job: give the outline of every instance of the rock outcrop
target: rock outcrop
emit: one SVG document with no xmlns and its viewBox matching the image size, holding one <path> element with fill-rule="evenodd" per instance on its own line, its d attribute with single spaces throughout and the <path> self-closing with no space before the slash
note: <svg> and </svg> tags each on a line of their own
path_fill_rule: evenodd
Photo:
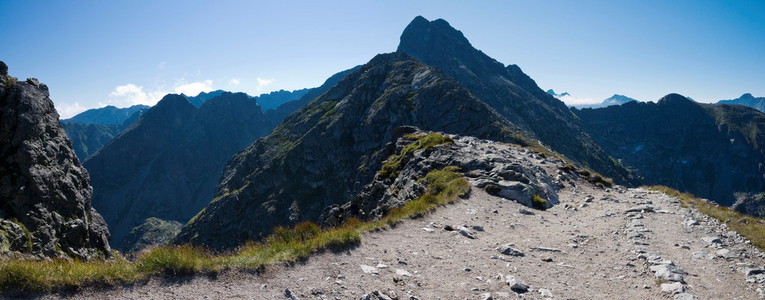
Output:
<svg viewBox="0 0 765 300">
<path fill-rule="evenodd" d="M 82 167 L 58 121 L 59 117 L 49 96 L 48 87 L 32 77 L 23 82 L 7 75 L 7 66 L 0 62 L 0 255 L 29 254 L 48 257 L 71 257 L 83 259 L 110 256 L 109 233 L 104 221 L 91 205 L 92 192 L 87 171 Z"/>
<path fill-rule="evenodd" d="M 487 105 L 478 100 L 447 75 L 402 53 L 379 55 L 341 81 L 333 88 L 288 118 L 266 138 L 258 141 L 234 157 L 228 165 L 212 202 L 184 228 L 179 236 L 179 242 L 190 242 L 216 248 L 229 248 L 269 233 L 275 226 L 288 225 L 307 220 L 319 221 L 322 211 L 331 206 L 344 204 L 371 182 L 389 152 L 384 149 L 392 139 L 394 129 L 403 125 L 415 125 L 425 130 L 440 131 L 517 142 L 520 131 Z"/>
<path fill-rule="evenodd" d="M 765 115 L 753 109 L 738 105 L 700 104 L 678 94 L 670 94 L 656 102 L 642 103 L 630 102 L 623 105 L 597 109 L 571 110 L 582 119 L 585 128 L 611 155 L 639 173 L 641 184 L 664 185 L 729 206 L 735 202 L 734 193 L 759 193 L 765 189 Z"/>
</svg>

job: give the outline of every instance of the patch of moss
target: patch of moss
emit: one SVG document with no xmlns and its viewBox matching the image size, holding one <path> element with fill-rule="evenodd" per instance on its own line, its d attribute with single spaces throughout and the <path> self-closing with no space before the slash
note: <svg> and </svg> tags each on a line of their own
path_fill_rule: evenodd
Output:
<svg viewBox="0 0 765 300">
<path fill-rule="evenodd" d="M 542 210 L 546 210 L 547 208 L 547 200 L 538 195 L 534 195 L 531 200 L 532 207 L 536 209 Z"/>
<path fill-rule="evenodd" d="M 426 135 L 406 135 L 405 138 L 414 139 L 415 141 L 405 147 L 397 154 L 391 155 L 386 162 L 383 163 L 382 169 L 378 172 L 381 176 L 389 178 L 397 178 L 400 172 L 412 154 L 417 151 L 427 149 L 436 146 L 446 144 L 453 144 L 454 142 L 450 137 L 437 133 L 431 133 Z"/>
</svg>

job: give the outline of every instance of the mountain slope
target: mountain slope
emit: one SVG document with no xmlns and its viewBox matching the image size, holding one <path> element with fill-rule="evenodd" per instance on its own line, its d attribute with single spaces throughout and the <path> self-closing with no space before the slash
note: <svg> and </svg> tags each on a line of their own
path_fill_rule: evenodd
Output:
<svg viewBox="0 0 765 300">
<path fill-rule="evenodd" d="M 406 28 L 401 36 L 398 52 L 405 53 L 427 64 L 440 69 L 455 79 L 473 95 L 493 108 L 508 120 L 522 129 L 528 136 L 539 139 L 542 143 L 574 160 L 592 168 L 622 182 L 628 181 L 628 172 L 616 163 L 584 132 L 575 116 L 570 112 L 565 104 L 539 88 L 535 82 L 516 65 L 505 66 L 473 47 L 461 32 L 451 27 L 448 22 L 441 19 L 430 21 L 418 16 Z"/>
<path fill-rule="evenodd" d="M 721 100 L 717 102 L 720 104 L 733 104 L 742 105 L 757 109 L 762 112 L 765 112 L 765 97 L 754 97 L 749 93 L 745 93 L 740 97 L 736 99 L 726 100 Z"/>
<path fill-rule="evenodd" d="M 46 257 L 69 257 L 83 259 L 110 256 L 109 233 L 103 219 L 91 206 L 91 190 L 88 173 L 80 164 L 73 151 L 70 143 L 59 124 L 59 117 L 49 96 L 48 87 L 32 78 L 20 83 L 14 78 L 7 75 L 7 66 L 0 61 L 0 256 L 12 256 L 17 253 L 26 253 Z"/>
<path fill-rule="evenodd" d="M 382 160 L 390 153 L 386 144 L 392 140 L 394 129 L 402 125 L 413 125 L 423 129 L 473 135 L 498 140 L 513 141 L 513 134 L 518 134 L 518 130 L 488 106 L 479 101 L 448 76 L 401 53 L 379 55 L 368 63 L 350 74 L 329 91 L 289 117 L 267 137 L 258 141 L 234 157 L 229 163 L 217 189 L 215 199 L 186 226 L 178 237 L 178 242 L 190 242 L 220 249 L 234 247 L 248 240 L 257 239 L 279 225 L 286 225 L 308 220 L 321 222 L 320 216 L 327 207 L 346 203 L 368 183 L 380 168 Z"/>
<path fill-rule="evenodd" d="M 661 184 L 692 193 L 697 196 L 711 199 L 723 205 L 730 205 L 735 201 L 734 192 L 760 192 L 765 189 L 765 115 L 755 110 L 741 106 L 712 104 L 700 104 L 677 94 L 669 94 L 656 103 L 631 103 L 599 109 L 573 110 L 582 120 L 589 133 L 613 156 L 620 159 L 626 165 L 637 170 L 643 184 Z"/>
</svg>

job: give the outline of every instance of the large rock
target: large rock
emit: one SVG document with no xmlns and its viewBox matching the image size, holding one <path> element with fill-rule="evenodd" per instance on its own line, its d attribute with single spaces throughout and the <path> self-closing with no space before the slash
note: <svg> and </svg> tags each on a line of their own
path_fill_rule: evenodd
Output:
<svg viewBox="0 0 765 300">
<path fill-rule="evenodd" d="M 34 79 L 19 83 L 13 78 L 3 75 L 0 79 L 0 251 L 3 255 L 22 253 L 52 257 L 68 256 L 84 259 L 110 255 L 109 232 L 103 219 L 91 206 L 92 191 L 87 171 L 82 167 L 58 121 L 59 117 L 49 96 L 48 87 Z M 21 233 L 25 237 L 20 240 Z"/>
</svg>

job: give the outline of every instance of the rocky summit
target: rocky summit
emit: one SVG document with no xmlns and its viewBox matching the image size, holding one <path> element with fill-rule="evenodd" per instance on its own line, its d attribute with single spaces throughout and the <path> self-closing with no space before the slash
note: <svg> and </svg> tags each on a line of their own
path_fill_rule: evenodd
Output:
<svg viewBox="0 0 765 300">
<path fill-rule="evenodd" d="M 407 54 L 431 66 L 438 68 L 457 81 L 475 97 L 490 106 L 502 116 L 520 128 L 526 136 L 540 140 L 543 144 L 575 161 L 607 175 L 621 182 L 630 181 L 628 171 L 614 161 L 582 128 L 580 121 L 572 114 L 564 103 L 538 87 L 534 80 L 524 73 L 519 66 L 510 64 L 506 66 L 473 47 L 460 31 L 450 26 L 447 21 L 440 19 L 429 21 L 422 17 L 416 17 L 405 29 L 401 36 L 397 51 Z"/>
<path fill-rule="evenodd" d="M 70 257 L 82 259 L 110 256 L 109 233 L 105 221 L 91 206 L 92 191 L 87 171 L 81 166 L 59 122 L 59 117 L 49 96 L 48 87 L 32 77 L 23 82 L 7 75 L 7 66 L 0 62 L 0 138 L 0 255 L 5 256 L 31 255 L 49 257 Z"/>
</svg>

